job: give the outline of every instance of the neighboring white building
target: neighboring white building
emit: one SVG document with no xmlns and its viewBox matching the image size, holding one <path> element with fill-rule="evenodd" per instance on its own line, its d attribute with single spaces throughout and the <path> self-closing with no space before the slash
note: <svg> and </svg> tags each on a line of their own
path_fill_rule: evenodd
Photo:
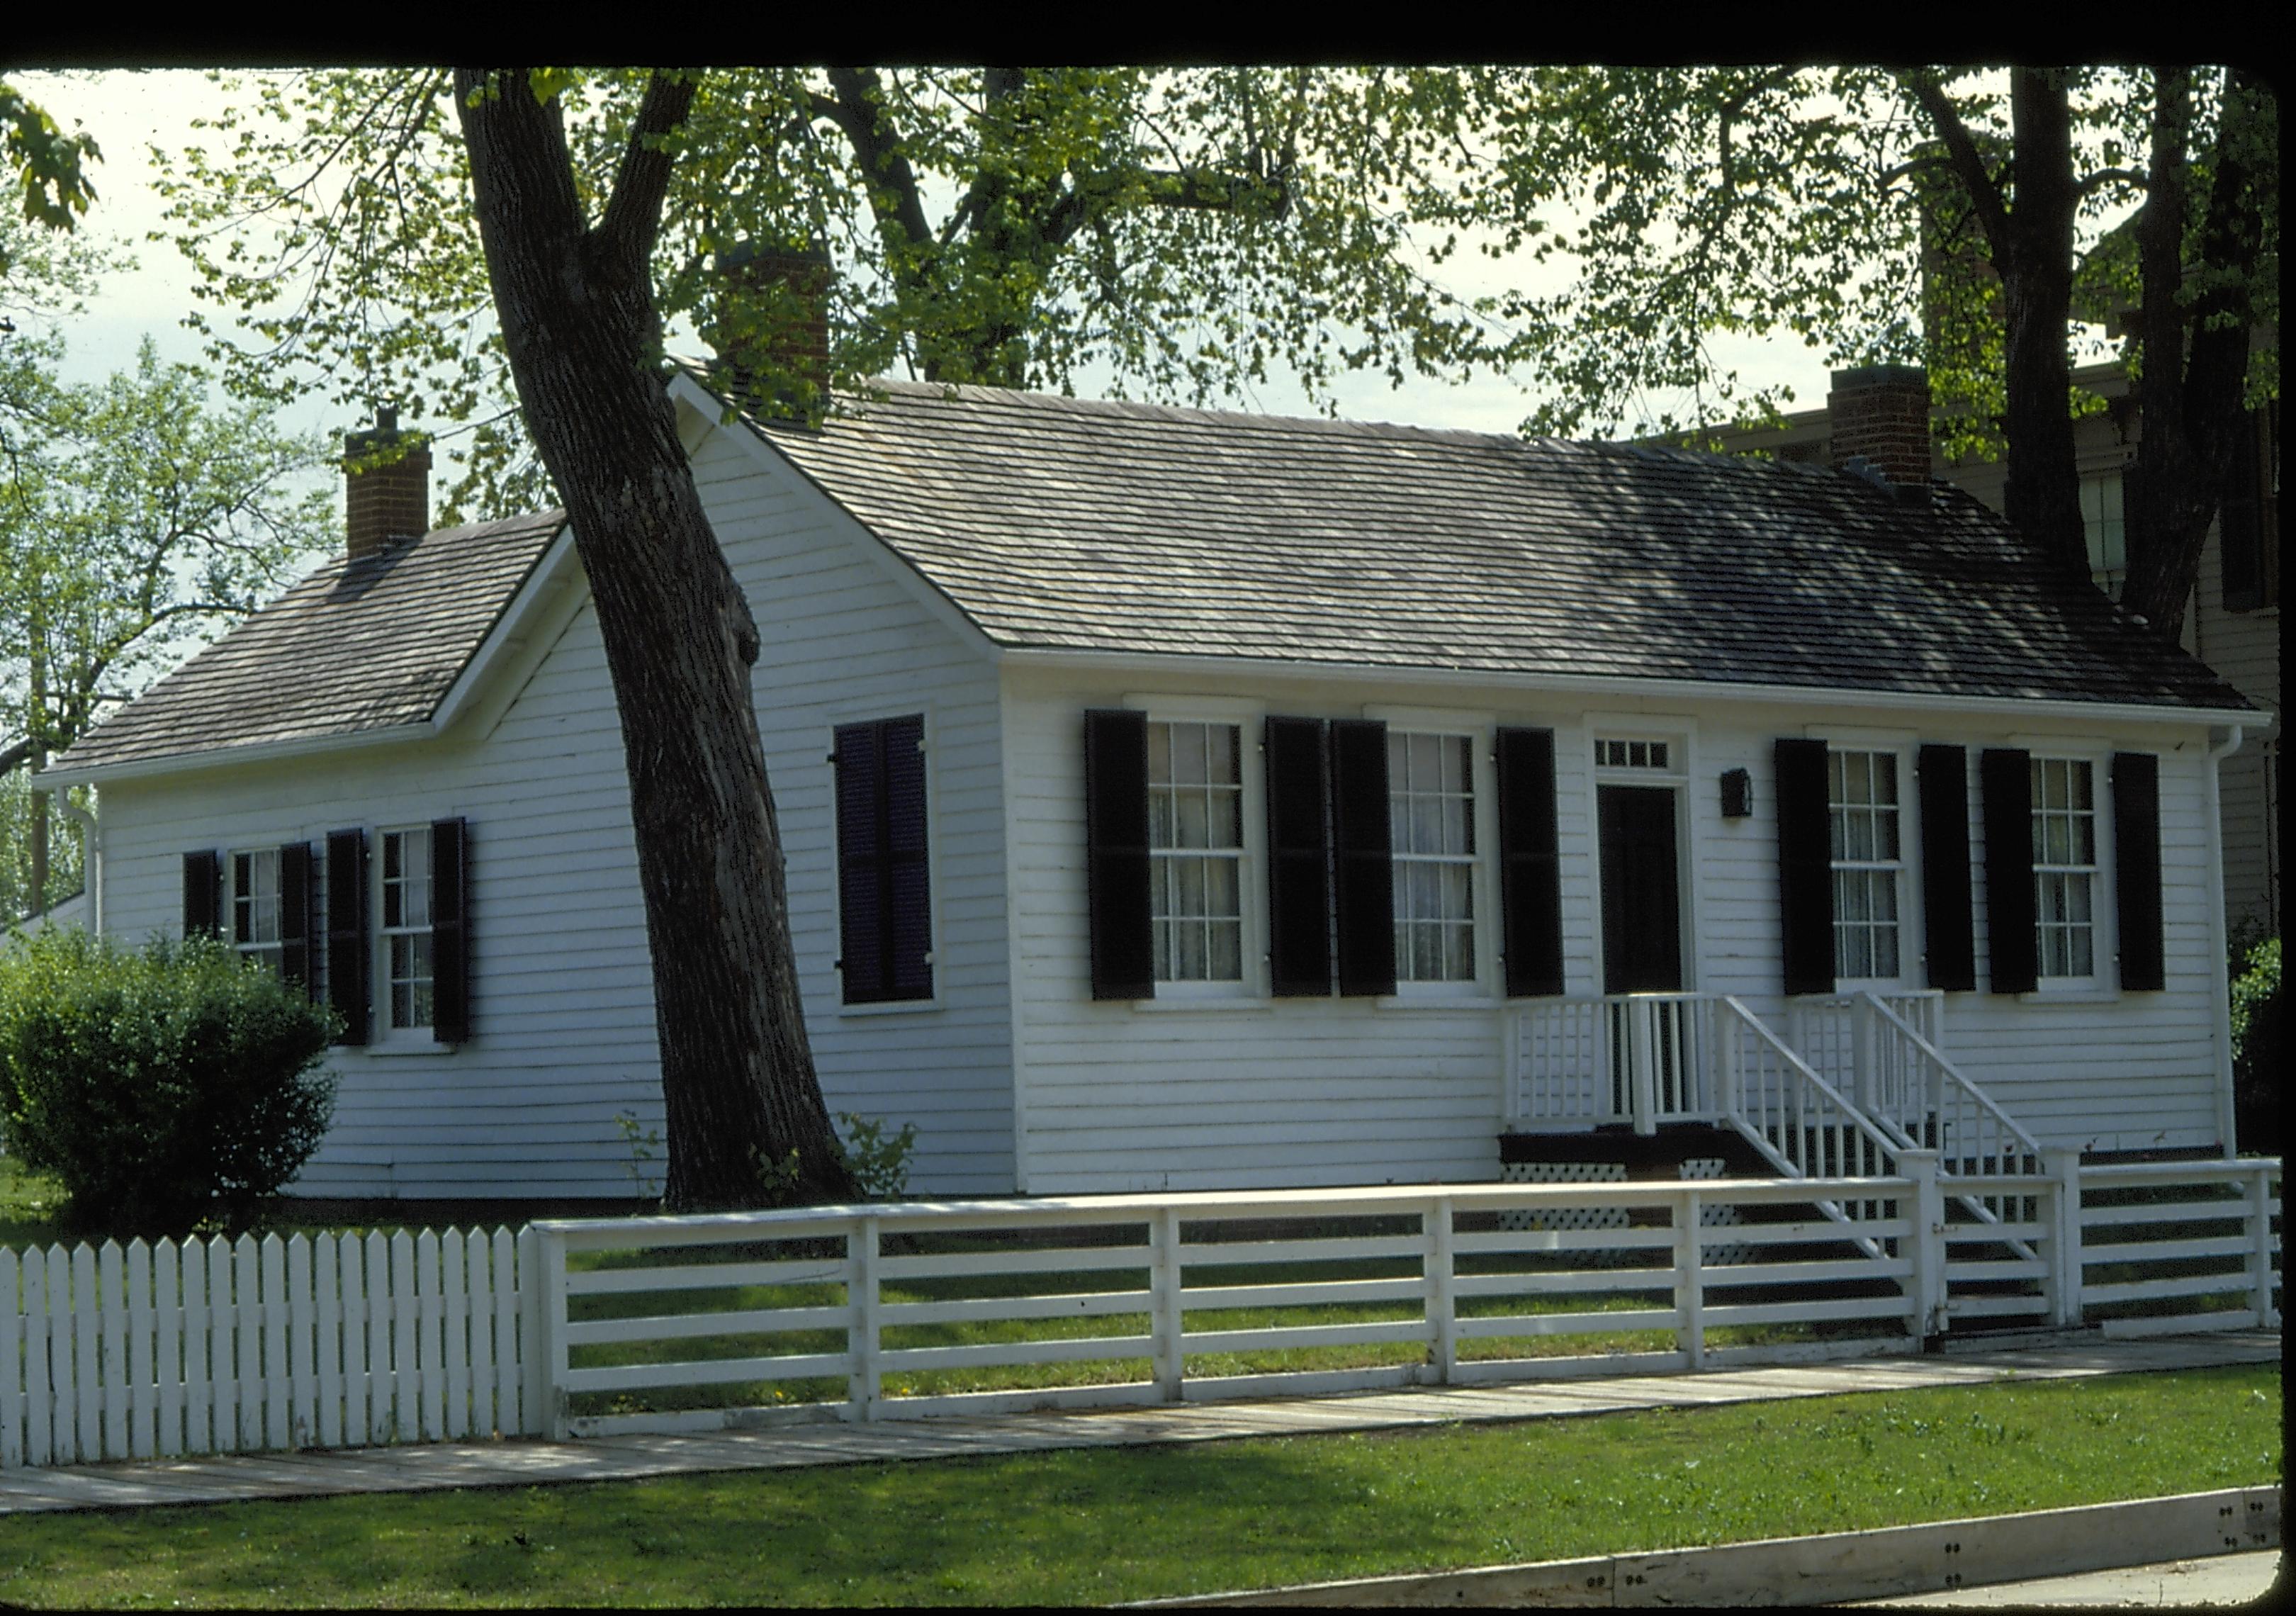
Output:
<svg viewBox="0 0 2296 1616">
<path fill-rule="evenodd" d="M 1782 1031 L 1837 989 L 1942 995 L 1943 1042 L 1956 1066 L 2042 1143 L 2109 1151 L 2231 1149 L 2216 757 L 2259 713 L 2198 660 L 2157 644 L 2094 591 L 2046 575 L 1995 516 L 1951 488 L 1721 456 L 890 384 L 816 431 L 734 414 L 690 371 L 669 382 L 704 502 L 763 635 L 754 690 L 781 824 L 808 1031 L 831 1109 L 918 1125 L 914 1187 L 928 1193 L 1053 1192 L 1496 1178 L 1502 1165 L 1624 1104 L 1626 1045 L 1593 1112 L 1527 1105 L 1520 1080 L 1578 1001 L 1626 991 L 1727 993 Z M 617 713 L 573 537 L 554 514 L 386 541 L 354 510 L 354 548 L 91 732 L 44 777 L 100 785 L 102 923 L 126 936 L 209 924 L 340 1005 L 368 1035 L 340 1053 L 338 1120 L 297 1188 L 322 1194 L 627 1196 L 631 1157 L 617 1115 L 660 1116 L 653 1009 Z"/>
</svg>

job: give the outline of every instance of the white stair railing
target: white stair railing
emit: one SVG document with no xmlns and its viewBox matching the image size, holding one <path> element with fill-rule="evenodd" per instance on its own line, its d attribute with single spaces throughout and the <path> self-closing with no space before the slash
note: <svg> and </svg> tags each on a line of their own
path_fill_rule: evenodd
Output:
<svg viewBox="0 0 2296 1616">
<path fill-rule="evenodd" d="M 1882 1177 L 1896 1174 L 1898 1144 L 1879 1128 L 1738 998 L 1721 995 L 1717 1002 L 1713 1040 L 1720 1054 L 1719 1097 L 1724 1116 L 1783 1175 L 1791 1177 Z M 1882 1215 L 1882 1202 L 1822 1201 L 1816 1204 L 1828 1218 L 1851 1226 Z M 1861 1236 L 1860 1245 L 1872 1251 L 1874 1243 Z"/>
<path fill-rule="evenodd" d="M 1531 1005 L 1513 1020 L 1508 1120 L 1535 1127 L 1570 1128 L 1629 1123 L 1637 1134 L 1651 1135 L 1661 1122 L 1719 1120 L 1719 1104 L 1715 1096 L 1712 1017 L 1717 996 L 1699 992 L 1557 997 Z"/>
</svg>

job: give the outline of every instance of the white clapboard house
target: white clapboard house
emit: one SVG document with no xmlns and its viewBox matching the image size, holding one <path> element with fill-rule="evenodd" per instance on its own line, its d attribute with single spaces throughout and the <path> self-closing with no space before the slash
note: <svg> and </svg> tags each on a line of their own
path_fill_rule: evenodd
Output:
<svg viewBox="0 0 2296 1616">
<path fill-rule="evenodd" d="M 1844 468 L 888 382 L 816 429 L 732 412 L 697 366 L 668 381 L 709 514 L 763 631 L 754 690 L 782 825 L 808 1030 L 831 1110 L 918 1126 L 913 1188 L 939 1194 L 1485 1180 L 1645 1158 L 1672 1138 L 1776 1170 L 1842 1170 L 1911 1143 L 2003 1171 L 2053 1145 L 2107 1153 L 2232 1151 L 2217 762 L 2262 715 L 2195 659 L 2158 644 L 2084 579 L 2057 575 L 1975 500 L 1892 458 L 1905 426 L 1882 401 L 1833 432 Z M 349 1028 L 334 1128 L 298 1185 L 314 1195 L 619 1197 L 633 1190 L 624 1117 L 660 1119 L 654 1016 L 617 714 L 575 540 L 555 513 L 424 533 L 422 455 L 352 479 L 351 547 L 70 748 L 45 777 L 101 788 L 94 906 L 108 933 L 212 928 L 340 1007 Z"/>
</svg>

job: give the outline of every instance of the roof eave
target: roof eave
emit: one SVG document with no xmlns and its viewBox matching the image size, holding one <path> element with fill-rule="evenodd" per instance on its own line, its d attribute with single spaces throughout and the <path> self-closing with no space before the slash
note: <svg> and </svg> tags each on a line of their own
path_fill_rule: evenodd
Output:
<svg viewBox="0 0 2296 1616">
<path fill-rule="evenodd" d="M 1348 683 L 1398 682 L 1533 692 L 1570 693 L 1600 697 L 1653 697 L 1687 701 L 1767 701 L 1808 706 L 1861 706 L 1895 710 L 1974 712 L 1998 717 L 2104 718 L 2135 722 L 2259 727 L 2271 722 L 2271 715 L 2251 706 L 2225 707 L 1933 693 L 1847 686 L 1803 685 L 1653 677 L 1605 677 L 1522 671 L 1342 662 L 1295 659 L 1005 645 L 1004 659 L 1013 668 L 1123 669 L 1327 679 Z"/>
</svg>

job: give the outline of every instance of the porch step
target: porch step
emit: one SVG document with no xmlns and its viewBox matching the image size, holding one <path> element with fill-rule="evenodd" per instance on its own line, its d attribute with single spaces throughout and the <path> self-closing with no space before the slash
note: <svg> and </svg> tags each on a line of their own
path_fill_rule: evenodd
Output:
<svg viewBox="0 0 2296 1616">
<path fill-rule="evenodd" d="M 1775 1168 L 1735 1128 L 1701 1123 L 1660 1124 L 1653 1135 L 1639 1135 L 1623 1125 L 1571 1133 L 1502 1133 L 1498 1137 L 1503 1171 L 1505 1168 L 1540 1164 L 1617 1163 L 1628 1181 L 1669 1180 L 1683 1177 L 1685 1162 L 1721 1161 L 1723 1177 L 1767 1178 L 1778 1177 Z M 1710 1176 L 1711 1168 L 1688 1176 Z"/>
</svg>

